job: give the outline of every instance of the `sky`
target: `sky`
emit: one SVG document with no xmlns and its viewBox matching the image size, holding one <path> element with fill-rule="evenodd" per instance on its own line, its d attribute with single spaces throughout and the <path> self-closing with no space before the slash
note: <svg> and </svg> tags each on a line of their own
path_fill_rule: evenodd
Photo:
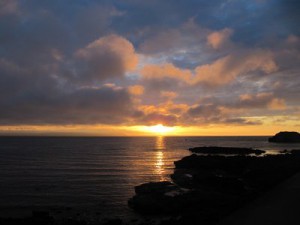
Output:
<svg viewBox="0 0 300 225">
<path fill-rule="evenodd" d="M 131 136 L 164 133 L 171 135 L 269 135 L 284 130 L 299 131 L 300 123 L 300 13 L 300 1 L 296 0 L 146 0 L 44 0 L 0 0 L 0 134 L 43 135 L 70 135 Z M 157 125 L 169 128 L 163 130 L 155 129 Z"/>
</svg>

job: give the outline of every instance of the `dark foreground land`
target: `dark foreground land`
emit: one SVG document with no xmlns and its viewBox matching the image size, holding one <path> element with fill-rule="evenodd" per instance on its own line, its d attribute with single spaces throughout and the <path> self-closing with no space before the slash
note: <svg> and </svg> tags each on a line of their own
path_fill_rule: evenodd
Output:
<svg viewBox="0 0 300 225">
<path fill-rule="evenodd" d="M 287 180 L 278 185 L 274 188 L 265 194 L 251 202 L 244 207 L 238 210 L 223 220 L 219 225 L 284 225 L 292 225 L 299 224 L 300 218 L 299 210 L 300 194 L 300 173 L 296 174 Z"/>
<path fill-rule="evenodd" d="M 169 182 L 148 183 L 135 187 L 136 195 L 129 200 L 129 206 L 141 213 L 164 214 L 170 215 L 170 218 L 161 222 L 162 225 L 200 224 L 207 225 L 213 225 L 219 223 L 235 211 L 245 205 L 261 196 L 273 187 L 300 171 L 300 151 L 295 150 L 276 155 L 272 155 L 256 156 L 257 153 L 261 154 L 263 152 L 257 150 L 236 148 L 227 148 L 211 147 L 211 154 L 207 155 L 201 155 L 193 154 L 175 162 L 175 172 L 171 176 L 173 183 Z M 192 152 L 209 153 L 209 147 L 190 149 Z M 227 149 L 229 154 L 224 156 Z"/>
<path fill-rule="evenodd" d="M 143 184 L 135 187 L 136 195 L 129 199 L 128 205 L 140 214 L 160 216 L 165 219 L 158 221 L 142 221 L 138 220 L 129 222 L 118 219 L 103 221 L 94 221 L 80 220 L 72 218 L 67 218 L 56 220 L 47 212 L 43 212 L 35 211 L 31 217 L 19 219 L 0 218 L 0 224 L 44 224 L 55 225 L 65 224 L 69 225 L 102 224 L 112 225 L 131 224 L 145 225 L 149 224 L 170 225 L 196 224 L 207 225 L 215 225 L 221 223 L 222 225 L 233 224 L 259 224 L 255 219 L 259 220 L 259 216 L 249 216 L 254 218 L 253 223 L 246 223 L 245 220 L 249 214 L 247 207 L 257 208 L 261 205 L 258 200 L 269 190 L 296 174 L 300 171 L 300 150 L 285 151 L 277 155 L 265 155 L 263 151 L 255 149 L 245 148 L 203 147 L 190 149 L 193 154 L 175 162 L 175 170 L 171 177 L 173 182 L 152 182 Z M 261 209 L 272 214 L 272 207 L 282 203 L 288 205 L 290 200 L 284 201 L 286 195 L 279 191 L 279 195 L 276 191 L 269 198 L 271 206 Z M 292 194 L 288 194 L 287 199 L 293 199 Z M 247 206 L 245 211 L 240 209 Z M 256 210 L 256 214 L 263 213 Z M 280 211 L 276 214 L 280 218 Z M 274 196 L 278 197 L 273 199 Z"/>
</svg>

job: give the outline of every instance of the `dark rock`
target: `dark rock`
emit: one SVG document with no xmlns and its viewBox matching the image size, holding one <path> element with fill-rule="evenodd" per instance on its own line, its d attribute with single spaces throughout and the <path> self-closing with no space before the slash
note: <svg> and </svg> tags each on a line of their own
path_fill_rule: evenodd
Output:
<svg viewBox="0 0 300 225">
<path fill-rule="evenodd" d="M 174 184 L 173 183 L 166 181 L 162 181 L 164 182 L 151 182 L 140 185 L 135 187 L 135 190 L 136 194 L 163 194 L 170 191 L 176 190 L 179 188 Z"/>
<path fill-rule="evenodd" d="M 296 149 L 298 150 L 291 150 L 290 153 L 295 156 L 300 156 L 300 149 Z"/>
<path fill-rule="evenodd" d="M 211 154 L 232 154 L 241 155 L 254 154 L 259 155 L 264 153 L 266 152 L 261 150 L 249 148 L 230 147 L 226 147 L 208 146 L 202 146 L 204 147 L 199 147 L 189 148 L 190 151 L 194 153 Z"/>
<path fill-rule="evenodd" d="M 268 140 L 269 142 L 282 143 L 300 143 L 300 134 L 297 132 L 293 132 L 283 131 L 285 132 L 280 132 L 278 133 L 274 136 L 269 138 Z"/>
<path fill-rule="evenodd" d="M 117 218 L 113 219 L 110 219 L 103 224 L 106 225 L 122 225 L 123 223 L 123 221 L 121 219 Z"/>
<path fill-rule="evenodd" d="M 141 194 L 138 194 L 129 199 L 128 204 L 129 206 L 137 211 L 144 213 L 151 214 L 160 214 L 171 213 L 177 211 L 179 211 L 179 206 L 173 203 L 175 203 L 174 198 L 162 195 Z"/>
<path fill-rule="evenodd" d="M 170 182 L 165 181 L 163 182 L 152 182 L 143 184 L 135 187 L 136 195 L 129 199 L 128 204 L 131 208 L 141 212 L 152 213 L 169 213 L 173 212 L 178 211 L 181 206 L 176 203 L 176 197 L 182 195 L 185 191 L 176 185 Z"/>
<path fill-rule="evenodd" d="M 59 224 L 68 225 L 86 225 L 88 224 L 87 221 L 73 218 L 65 218 L 61 221 L 59 221 Z"/>
<path fill-rule="evenodd" d="M 174 171 L 174 172 L 171 176 L 172 181 L 181 187 L 187 188 L 191 188 L 195 185 L 194 178 L 194 171 L 192 170 L 182 169 L 178 169 Z"/>
<path fill-rule="evenodd" d="M 236 192 L 237 187 L 235 182 L 231 181 L 223 180 L 225 181 L 213 181 L 220 184 L 219 188 L 208 188 L 206 189 L 196 188 L 192 190 L 182 189 L 177 186 L 174 186 L 177 188 L 170 191 L 165 192 L 154 190 L 154 192 L 139 192 L 128 201 L 128 205 L 132 208 L 142 213 L 153 214 L 174 214 L 184 212 L 188 212 L 196 210 L 207 211 L 207 210 L 212 211 L 217 208 L 222 208 L 222 211 L 227 209 L 227 205 L 234 205 L 238 198 L 237 196 L 231 194 Z M 145 184 L 146 187 L 148 185 L 153 186 L 153 183 Z M 164 187 L 164 182 L 161 182 L 162 187 Z M 155 186 L 158 186 L 157 182 Z M 225 191 L 229 189 L 231 191 Z M 222 191 L 218 190 L 222 189 Z"/>
<path fill-rule="evenodd" d="M 62 223 L 65 225 L 88 225 L 89 223 L 89 222 L 83 219 L 70 219 L 69 222 L 70 220 L 70 224 L 68 224 Z"/>
<path fill-rule="evenodd" d="M 286 154 L 291 153 L 291 152 L 285 149 L 285 150 L 280 151 L 281 154 Z"/>
<path fill-rule="evenodd" d="M 222 172 L 223 173 L 238 174 L 238 175 L 242 173 L 244 169 L 250 161 L 252 158 L 253 160 L 258 157 L 233 156 L 228 157 L 220 156 L 213 156 L 209 155 L 205 156 L 204 155 L 198 156 L 200 155 L 192 154 L 194 155 L 187 156 L 183 158 L 180 160 L 174 162 L 176 169 L 191 169 L 199 171 L 207 171 L 213 173 L 218 173 Z"/>
<path fill-rule="evenodd" d="M 49 218 L 50 216 L 50 215 L 49 211 L 32 211 L 32 217 L 35 218 L 41 218 L 39 219 Z"/>
<path fill-rule="evenodd" d="M 230 155 L 213 155 L 209 154 L 205 155 L 193 154 L 175 162 L 175 170 L 171 177 L 174 183 L 168 182 L 147 183 L 136 187 L 136 195 L 128 201 L 130 207 L 140 212 L 157 214 L 172 215 L 169 219 L 162 221 L 160 225 L 179 224 L 210 224 L 214 225 L 223 218 L 242 206 L 262 193 L 287 178 L 300 171 L 300 150 L 294 150 L 275 155 L 264 155 L 260 157 L 245 154 L 241 154 L 243 148 L 238 148 L 234 150 L 236 154 Z M 227 151 L 227 148 L 217 148 L 218 152 Z"/>
<path fill-rule="evenodd" d="M 226 193 L 237 194 L 237 195 L 241 194 L 245 192 L 245 187 L 244 182 L 240 179 L 232 177 L 224 177 L 216 176 L 212 176 L 205 179 L 202 181 L 202 185 L 210 190 L 214 190 L 222 193 Z"/>
<path fill-rule="evenodd" d="M 179 218 L 171 218 L 167 220 L 162 221 L 159 225 L 193 225 L 197 224 L 210 225 L 215 225 L 219 220 L 218 216 L 215 215 L 215 214 L 212 216 L 206 213 L 204 214 L 200 212 L 196 212 L 198 213 L 192 213 L 186 214 L 182 216 Z"/>
</svg>

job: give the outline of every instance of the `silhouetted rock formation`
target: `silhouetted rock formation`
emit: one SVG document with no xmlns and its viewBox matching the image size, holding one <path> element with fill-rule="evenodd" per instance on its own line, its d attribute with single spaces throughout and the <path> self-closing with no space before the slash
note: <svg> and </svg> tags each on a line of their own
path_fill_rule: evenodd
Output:
<svg viewBox="0 0 300 225">
<path fill-rule="evenodd" d="M 170 182 L 164 182 L 148 183 L 135 187 L 136 195 L 129 200 L 129 206 L 138 211 L 144 213 L 165 214 L 172 215 L 171 219 L 163 221 L 160 225 L 175 224 L 209 224 L 213 225 L 230 213 L 268 189 L 297 172 L 300 171 L 300 150 L 289 151 L 284 154 L 272 155 L 265 155 L 261 157 L 241 155 L 241 152 L 247 152 L 252 149 L 235 148 L 233 152 L 238 155 L 199 155 L 193 154 L 175 162 L 175 170 L 171 177 L 174 183 Z M 227 151 L 227 148 L 217 147 L 217 153 Z"/>
<path fill-rule="evenodd" d="M 199 147 L 189 148 L 190 151 L 194 153 L 213 154 L 234 154 L 241 155 L 254 154 L 259 155 L 264 153 L 266 152 L 261 150 L 249 148 L 230 147 L 225 147 L 209 146 L 205 146 L 203 147 Z"/>
<path fill-rule="evenodd" d="M 283 131 L 285 132 L 280 132 L 275 135 L 275 136 L 268 138 L 269 142 L 284 143 L 300 143 L 300 134 L 297 132 L 293 132 Z"/>
<path fill-rule="evenodd" d="M 9 225 L 25 225 L 29 224 L 34 225 L 41 225 L 39 224 L 48 225 L 52 225 L 57 224 L 53 217 L 51 216 L 50 215 L 48 211 L 33 211 L 32 214 L 32 216 L 23 218 L 0 218 L 0 224 Z M 73 225 L 73 223 L 72 224 L 69 225 Z M 74 224 L 75 225 L 75 222 Z"/>
<path fill-rule="evenodd" d="M 136 194 L 133 198 L 129 199 L 128 203 L 130 207 L 138 211 L 146 213 L 169 213 L 176 212 L 182 210 L 182 205 L 177 203 L 182 200 L 181 199 L 185 190 L 174 184 L 170 182 L 165 181 L 163 182 L 152 182 L 143 184 L 135 187 Z"/>
</svg>

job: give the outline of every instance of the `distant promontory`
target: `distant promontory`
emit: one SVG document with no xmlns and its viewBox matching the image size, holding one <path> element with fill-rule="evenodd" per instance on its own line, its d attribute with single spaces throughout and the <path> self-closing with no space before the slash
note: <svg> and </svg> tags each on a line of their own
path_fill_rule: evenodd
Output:
<svg viewBox="0 0 300 225">
<path fill-rule="evenodd" d="M 287 131 L 281 131 L 274 136 L 269 138 L 268 140 L 269 142 L 282 143 L 300 143 L 300 134 L 298 132 L 292 131 L 293 132 Z"/>
</svg>

